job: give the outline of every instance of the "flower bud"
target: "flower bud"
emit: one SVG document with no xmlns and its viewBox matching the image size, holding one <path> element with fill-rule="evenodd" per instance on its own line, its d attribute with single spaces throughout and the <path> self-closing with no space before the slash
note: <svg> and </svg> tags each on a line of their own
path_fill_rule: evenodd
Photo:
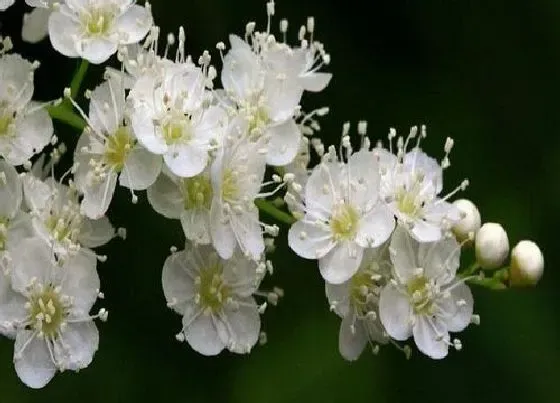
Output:
<svg viewBox="0 0 560 403">
<path fill-rule="evenodd" d="M 534 242 L 527 240 L 522 240 L 512 250 L 511 256 L 510 273 L 510 286 L 528 286 L 535 285 L 542 276 L 544 268 L 544 257 L 539 247 Z"/>
<path fill-rule="evenodd" d="M 478 231 L 475 238 L 475 248 L 476 258 L 481 267 L 485 269 L 495 269 L 499 267 L 507 257 L 509 252 L 509 242 L 507 234 L 501 225 L 496 223 L 485 223 Z"/>
<path fill-rule="evenodd" d="M 465 199 L 455 200 L 453 204 L 461 213 L 462 219 L 453 226 L 452 230 L 458 240 L 463 241 L 469 238 L 469 234 L 475 234 L 481 228 L 481 217 L 476 205 L 469 200 Z"/>
</svg>

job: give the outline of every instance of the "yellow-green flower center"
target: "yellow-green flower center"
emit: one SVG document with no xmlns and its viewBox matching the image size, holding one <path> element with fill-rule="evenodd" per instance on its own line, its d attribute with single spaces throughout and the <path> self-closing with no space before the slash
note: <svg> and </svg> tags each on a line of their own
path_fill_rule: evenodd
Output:
<svg viewBox="0 0 560 403">
<path fill-rule="evenodd" d="M 96 9 L 90 10 L 83 13 L 81 17 L 81 20 L 86 32 L 90 35 L 99 36 L 107 34 L 109 31 L 115 18 L 114 13 L 106 8 L 98 8 Z"/>
<path fill-rule="evenodd" d="M 196 280 L 197 289 L 197 293 L 199 297 L 198 303 L 204 311 L 217 312 L 221 310 L 231 293 L 230 289 L 224 282 L 221 265 L 217 264 L 217 265 L 202 270 Z"/>
<path fill-rule="evenodd" d="M 191 178 L 186 178 L 182 180 L 182 191 L 184 199 L 184 208 L 187 210 L 198 208 L 202 208 L 209 209 L 212 198 L 212 188 L 210 178 L 206 175 L 202 174 Z"/>
<path fill-rule="evenodd" d="M 107 137 L 105 145 L 105 151 L 104 158 L 106 163 L 113 168 L 116 172 L 120 172 L 122 170 L 130 152 L 135 144 L 135 139 L 132 137 L 130 129 L 126 126 L 120 126 L 113 135 Z"/>
<path fill-rule="evenodd" d="M 190 120 L 187 116 L 182 115 L 171 119 L 166 123 L 162 127 L 163 135 L 164 139 L 167 145 L 175 144 L 181 142 L 187 142 L 194 136 L 192 124 Z"/>
<path fill-rule="evenodd" d="M 16 116 L 16 112 L 14 112 L 2 107 L 0 104 L 0 137 L 2 137 L 10 135 L 11 131 L 10 129 L 15 122 Z"/>
<path fill-rule="evenodd" d="M 237 174 L 233 170 L 227 169 L 223 172 L 222 181 L 222 199 L 227 202 L 232 202 L 238 199 L 238 192 L 239 191 Z"/>
<path fill-rule="evenodd" d="M 61 296 L 52 285 L 47 285 L 42 291 L 32 295 L 29 299 L 28 304 L 28 318 L 29 322 L 34 329 L 41 332 L 47 337 L 56 337 L 59 331 L 61 325 L 67 315 L 67 309 L 61 300 Z"/>
<path fill-rule="evenodd" d="M 4 251 L 6 249 L 7 237 L 8 227 L 9 223 L 9 219 L 6 217 L 0 217 L 0 251 Z"/>
<path fill-rule="evenodd" d="M 352 239 L 356 234 L 358 227 L 359 219 L 359 215 L 355 208 L 349 204 L 343 203 L 334 208 L 334 213 L 330 221 L 330 226 L 334 240 L 345 240 Z"/>
<path fill-rule="evenodd" d="M 424 276 L 419 276 L 411 279 L 407 284 L 407 292 L 412 302 L 413 309 L 415 314 L 431 314 L 433 306 L 432 299 L 432 293 L 429 282 Z"/>
<path fill-rule="evenodd" d="M 255 134 L 253 133 L 261 134 L 263 130 L 271 121 L 267 111 L 263 106 L 259 106 L 254 113 L 252 113 L 250 117 L 249 122 L 248 130 L 249 134 Z"/>
</svg>

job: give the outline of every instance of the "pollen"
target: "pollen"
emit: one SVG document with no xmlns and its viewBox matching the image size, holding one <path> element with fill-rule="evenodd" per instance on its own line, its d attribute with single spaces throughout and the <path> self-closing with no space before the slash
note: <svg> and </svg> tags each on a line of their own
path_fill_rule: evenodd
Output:
<svg viewBox="0 0 560 403">
<path fill-rule="evenodd" d="M 35 330 L 41 332 L 47 337 L 52 338 L 56 338 L 61 326 L 64 322 L 68 314 L 66 305 L 63 303 L 63 299 L 59 292 L 51 284 L 39 290 L 31 295 L 26 306 L 28 307 L 28 324 Z"/>
<path fill-rule="evenodd" d="M 330 227 L 335 240 L 346 240 L 354 238 L 358 229 L 359 215 L 354 207 L 347 203 L 343 203 L 333 209 L 335 210 L 330 222 Z"/>
<path fill-rule="evenodd" d="M 83 27 L 87 34 L 95 36 L 99 36 L 107 34 L 110 30 L 115 17 L 112 11 L 105 8 L 97 8 L 92 10 L 86 11 L 81 15 L 81 19 Z"/>
<path fill-rule="evenodd" d="M 131 134 L 130 129 L 126 126 L 120 126 L 113 135 L 107 137 L 105 145 L 105 151 L 104 158 L 107 164 L 113 168 L 116 172 L 120 172 L 123 168 L 127 158 L 132 148 L 135 144 L 135 141 Z"/>
<path fill-rule="evenodd" d="M 197 208 L 201 209 L 202 208 L 209 209 L 210 207 L 213 194 L 210 179 L 207 175 L 200 175 L 190 178 L 186 178 L 182 180 L 182 191 L 184 199 L 184 206 L 185 210 L 188 210 Z"/>
<path fill-rule="evenodd" d="M 209 311 L 213 313 L 220 311 L 230 295 L 231 291 L 224 281 L 221 265 L 218 264 L 201 271 L 195 282 L 197 287 L 197 298 L 199 306 L 205 311 Z"/>
</svg>

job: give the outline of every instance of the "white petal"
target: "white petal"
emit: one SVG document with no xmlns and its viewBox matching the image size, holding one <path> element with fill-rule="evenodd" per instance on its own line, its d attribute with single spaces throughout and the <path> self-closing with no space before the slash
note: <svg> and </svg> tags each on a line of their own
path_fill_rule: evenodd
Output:
<svg viewBox="0 0 560 403">
<path fill-rule="evenodd" d="M 41 340 L 35 337 L 27 345 L 21 352 L 22 347 L 27 343 L 33 332 L 28 330 L 22 330 L 17 333 L 14 348 L 14 364 L 16 372 L 21 381 L 29 387 L 36 389 L 42 388 L 49 383 L 56 373 L 56 368 L 51 359 L 45 340 Z M 21 356 L 15 355 L 20 352 Z"/>
<path fill-rule="evenodd" d="M 0 334 L 12 338 L 16 337 L 16 326 L 9 325 L 18 322 L 24 321 L 28 314 L 25 308 L 26 298 L 12 290 L 10 283 L 10 278 L 0 271 Z"/>
<path fill-rule="evenodd" d="M 132 115 L 131 121 L 134 132 L 139 142 L 148 150 L 155 154 L 164 154 L 168 148 L 160 133 L 160 129 L 154 126 L 152 111 L 148 108 L 140 106 L 138 105 Z"/>
<path fill-rule="evenodd" d="M 184 210 L 181 214 L 180 219 L 185 236 L 187 239 L 199 244 L 207 244 L 211 242 L 210 231 L 210 210 L 194 208 L 196 209 Z"/>
<path fill-rule="evenodd" d="M 160 155 L 154 154 L 140 146 L 136 146 L 131 151 L 124 165 L 124 168 L 120 175 L 119 182 L 121 186 L 127 187 L 133 190 L 144 190 L 153 184 L 161 171 L 162 163 L 162 159 Z"/>
<path fill-rule="evenodd" d="M 228 337 L 227 340 L 222 340 L 229 350 L 236 353 L 249 353 L 258 340 L 260 331 L 260 317 L 257 305 L 252 297 L 248 297 L 237 301 L 240 303 L 239 308 L 235 310 L 231 309 L 225 308 L 223 313 L 222 320 L 226 327 Z M 226 332 L 220 332 L 221 335 Z"/>
<path fill-rule="evenodd" d="M 25 42 L 32 43 L 37 43 L 44 39 L 48 34 L 48 21 L 51 14 L 51 9 L 39 7 L 34 9 L 29 13 L 25 14 L 23 19 L 22 38 Z"/>
<path fill-rule="evenodd" d="M 83 249 L 75 255 L 67 259 L 62 267 L 55 270 L 57 285 L 60 285 L 63 294 L 73 298 L 72 309 L 76 312 L 83 314 L 88 314 L 97 299 L 100 288 L 100 280 L 96 270 L 97 260 L 94 254 L 86 249 Z"/>
<path fill-rule="evenodd" d="M 387 207 L 380 205 L 371 211 L 359 221 L 358 232 L 356 238 L 356 242 L 363 247 L 369 247 L 374 248 L 378 247 L 388 240 L 392 233 L 395 227 L 395 220 L 393 215 Z"/>
<path fill-rule="evenodd" d="M 352 282 L 348 281 L 341 284 L 335 284 L 325 283 L 325 292 L 330 306 L 334 308 L 334 312 L 339 316 L 343 318 L 349 314 L 351 309 L 350 304 L 351 283 Z"/>
<path fill-rule="evenodd" d="M 52 192 L 49 186 L 37 178 L 30 174 L 25 174 L 22 176 L 23 194 L 26 206 L 33 211 L 39 211 L 44 209 L 52 196 Z"/>
<path fill-rule="evenodd" d="M 464 284 L 454 286 L 450 292 L 451 296 L 439 304 L 442 310 L 441 318 L 445 323 L 449 332 L 459 332 L 465 329 L 470 323 L 473 312 L 473 297 L 469 287 L 465 284 Z"/>
<path fill-rule="evenodd" d="M 90 248 L 95 248 L 104 245 L 114 238 L 115 234 L 115 230 L 107 217 L 101 217 L 100 219 L 94 220 L 84 218 L 80 232 L 79 241 L 81 245 Z"/>
<path fill-rule="evenodd" d="M 443 182 L 443 170 L 437 161 L 420 150 L 419 149 L 415 149 L 405 155 L 403 161 L 403 167 L 405 171 L 413 173 L 422 173 L 425 182 L 429 182 L 433 184 L 436 194 L 441 193 Z"/>
<path fill-rule="evenodd" d="M 293 117 L 303 94 L 303 89 L 296 80 L 286 80 L 279 78 L 279 74 L 284 72 L 273 71 L 266 73 L 265 80 L 265 100 L 270 119 L 275 122 L 282 122 Z"/>
<path fill-rule="evenodd" d="M 14 167 L 4 161 L 0 161 L 0 173 L 2 174 L 2 178 L 0 178 L 0 215 L 1 217 L 10 219 L 14 217 L 19 210 L 22 200 L 23 195 L 22 190 L 22 184 L 18 174 Z"/>
<path fill-rule="evenodd" d="M 211 230 L 212 243 L 221 257 L 224 259 L 229 259 L 233 255 L 236 244 L 236 240 L 235 235 L 231 227 L 229 222 L 224 222 L 224 218 L 222 212 L 222 208 L 218 202 L 213 202 L 210 214 Z"/>
<path fill-rule="evenodd" d="M 91 219 L 97 219 L 103 216 L 106 212 L 111 202 L 115 190 L 117 179 L 117 175 L 114 171 L 109 171 L 104 181 L 87 187 L 84 191 L 84 197 L 81 204 L 81 212 Z"/>
<path fill-rule="evenodd" d="M 185 314 L 185 307 L 194 296 L 196 291 L 194 283 L 194 279 L 198 274 L 199 267 L 190 250 L 187 250 L 174 253 L 165 260 L 162 273 L 162 284 L 165 297 L 167 302 L 171 304 L 171 308 L 179 314 Z"/>
<path fill-rule="evenodd" d="M 48 113 L 45 109 L 39 109 L 32 113 L 28 114 L 17 120 L 16 127 L 17 134 L 12 143 L 12 149 L 6 159 L 14 165 L 21 165 L 35 154 L 40 152 L 49 142 L 53 133 L 53 125 Z M 33 108 L 37 105 L 33 102 L 29 104 L 29 108 Z"/>
<path fill-rule="evenodd" d="M 305 199 L 307 211 L 312 211 L 315 216 L 323 218 L 326 220 L 330 217 L 333 205 L 338 197 L 338 192 L 333 185 L 337 180 L 340 173 L 340 168 L 335 164 L 329 164 L 325 163 L 316 166 L 309 177 L 305 189 Z"/>
<path fill-rule="evenodd" d="M 79 56 L 76 46 L 74 38 L 79 36 L 80 26 L 72 18 L 65 16 L 62 12 L 56 11 L 49 16 L 48 25 L 49 37 L 52 45 L 55 50 L 68 57 L 75 57 Z M 62 5 L 61 8 L 66 6 Z"/>
<path fill-rule="evenodd" d="M 258 209 L 255 208 L 248 211 L 245 211 L 239 214 L 235 213 L 230 216 L 231 226 L 241 250 L 255 260 L 259 260 L 265 248 L 261 227 L 259 223 L 258 213 Z"/>
<path fill-rule="evenodd" d="M 33 65 L 28 61 L 24 59 L 18 54 L 4 54 L 0 60 L 0 75 L 3 81 L 2 86 L 0 86 L 0 98 L 10 102 L 12 107 L 18 111 L 24 108 L 31 100 L 34 92 L 33 77 Z"/>
<path fill-rule="evenodd" d="M 442 237 L 442 229 L 440 224 L 436 224 L 419 219 L 414 221 L 413 226 L 410 232 L 415 239 L 419 242 L 434 242 L 439 241 Z"/>
<path fill-rule="evenodd" d="M 198 175 L 204 170 L 208 161 L 208 147 L 201 145 L 188 143 L 190 144 L 178 146 L 174 149 L 170 149 L 164 156 L 165 163 L 174 174 L 180 177 L 192 177 Z"/>
<path fill-rule="evenodd" d="M 323 226 L 310 223 L 305 219 L 296 222 L 291 227 L 288 233 L 288 243 L 291 249 L 299 256 L 308 259 L 319 259 L 325 256 L 335 245 L 332 239 L 331 231 Z"/>
<path fill-rule="evenodd" d="M 117 43 L 101 37 L 99 38 L 91 38 L 83 39 L 78 43 L 77 48 L 80 56 L 93 64 L 100 64 L 108 60 L 117 50 Z"/>
<path fill-rule="evenodd" d="M 10 6 L 14 4 L 15 0 L 0 0 L 0 11 L 3 11 L 10 7 Z"/>
<path fill-rule="evenodd" d="M 346 241 L 344 242 L 340 242 L 323 257 L 319 261 L 319 267 L 322 277 L 328 282 L 334 284 L 340 284 L 350 279 L 357 271 L 361 262 L 363 254 L 363 248 L 351 241 Z"/>
<path fill-rule="evenodd" d="M 95 88 L 91 94 L 89 112 L 89 118 L 93 129 L 100 133 L 105 133 L 109 134 L 114 133 L 122 126 L 125 110 L 125 92 L 123 83 L 119 79 L 113 78 L 104 82 Z"/>
<path fill-rule="evenodd" d="M 412 309 L 407 296 L 402 293 L 392 284 L 387 284 L 382 290 L 380 294 L 379 307 L 379 313 L 381 322 L 389 335 L 396 340 L 403 341 L 409 338 L 412 334 Z"/>
<path fill-rule="evenodd" d="M 257 265 L 255 261 L 246 258 L 238 249 L 231 258 L 223 263 L 223 275 L 225 283 L 229 285 L 233 289 L 235 294 L 242 297 L 249 297 L 258 289 L 262 275 L 257 273 Z"/>
<path fill-rule="evenodd" d="M 351 361 L 357 360 L 364 349 L 368 341 L 368 336 L 363 324 L 360 320 L 355 318 L 353 314 L 349 314 L 344 317 L 340 326 L 339 335 L 339 350 L 341 354 L 346 360 Z"/>
<path fill-rule="evenodd" d="M 325 89 L 329 83 L 332 78 L 332 73 L 316 72 L 318 73 L 307 74 L 300 77 L 300 84 L 306 91 L 315 92 L 319 92 Z"/>
<path fill-rule="evenodd" d="M 221 80 L 224 87 L 228 92 L 232 92 L 237 99 L 241 100 L 245 99 L 249 96 L 250 92 L 257 89 L 255 84 L 258 80 L 260 69 L 257 57 L 252 51 L 248 44 L 235 35 L 230 35 L 230 40 L 232 47 L 228 53 L 224 56 L 223 65 L 221 76 Z"/>
<path fill-rule="evenodd" d="M 394 266 L 395 271 L 398 277 L 398 281 L 402 283 L 407 283 L 415 274 L 415 270 L 420 267 L 418 260 L 418 252 L 419 244 L 415 239 L 411 237 L 407 230 L 398 224 L 391 238 L 390 248 L 393 252 L 391 255 L 391 260 Z"/>
<path fill-rule="evenodd" d="M 268 151 L 267 156 L 267 164 L 275 166 L 281 166 L 286 165 L 293 161 L 299 149 L 301 138 L 301 134 L 300 130 L 293 119 L 289 119 L 280 125 L 276 125 L 269 127 L 265 134 L 271 137 L 270 138 L 267 147 Z"/>
<path fill-rule="evenodd" d="M 449 342 L 449 335 L 446 331 L 442 323 L 437 320 L 431 319 L 423 315 L 418 317 L 413 328 L 414 340 L 419 350 L 433 359 L 442 359 L 448 354 L 448 346 L 446 342 Z M 431 320 L 433 325 L 428 322 Z"/>
<path fill-rule="evenodd" d="M 121 44 L 130 44 L 137 43 L 145 37 L 151 27 L 153 22 L 151 13 L 144 7 L 134 4 L 128 8 L 126 12 L 117 19 L 116 24 L 116 28 L 121 35 Z"/>
<path fill-rule="evenodd" d="M 157 179 L 153 185 L 148 188 L 147 193 L 148 200 L 152 207 L 160 214 L 171 219 L 179 219 L 184 209 L 184 202 L 183 197 L 177 184 L 170 179 L 166 174 L 161 174 Z"/>
<path fill-rule="evenodd" d="M 13 270 L 11 272 L 12 288 L 16 291 L 21 293 L 27 295 L 26 289 L 31 283 L 33 278 L 43 284 L 45 284 L 49 278 L 50 273 L 54 270 L 53 259 L 53 255 L 50 247 L 44 242 L 37 238 L 30 238 L 22 241 L 12 253 Z"/>
<path fill-rule="evenodd" d="M 191 318 L 186 315 L 183 319 L 183 325 L 190 324 L 185 330 L 186 339 L 192 348 L 199 353 L 208 356 L 218 355 L 225 347 L 224 342 L 219 337 L 217 328 L 212 315 L 199 314 L 191 323 Z"/>
<path fill-rule="evenodd" d="M 60 364 L 65 369 L 76 371 L 85 368 L 91 364 L 93 357 L 99 346 L 99 333 L 97 328 L 93 321 L 87 321 L 83 322 L 69 324 L 61 336 L 61 341 L 55 342 L 54 354 L 55 358 Z"/>
<path fill-rule="evenodd" d="M 454 237 L 440 239 L 438 243 L 423 243 L 419 244 L 418 253 L 418 258 L 419 264 L 424 270 L 427 278 L 439 280 L 439 284 L 445 284 L 453 279 L 460 264 L 460 246 Z"/>
</svg>

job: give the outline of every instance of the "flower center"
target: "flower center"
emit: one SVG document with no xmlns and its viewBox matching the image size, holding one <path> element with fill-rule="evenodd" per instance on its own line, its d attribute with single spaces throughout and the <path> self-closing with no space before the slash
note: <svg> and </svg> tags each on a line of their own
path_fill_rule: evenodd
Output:
<svg viewBox="0 0 560 403">
<path fill-rule="evenodd" d="M 238 192 L 237 175 L 233 170 L 229 169 L 224 171 L 222 178 L 222 199 L 228 202 L 232 202 L 236 200 L 238 196 Z"/>
<path fill-rule="evenodd" d="M 415 277 L 408 282 L 406 289 L 413 306 L 414 314 L 431 314 L 433 306 L 432 299 L 433 293 L 429 282 L 425 276 L 419 276 Z"/>
<path fill-rule="evenodd" d="M 0 137 L 10 136 L 13 132 L 13 128 L 15 121 L 17 113 L 11 110 L 1 103 L 0 104 Z"/>
<path fill-rule="evenodd" d="M 349 204 L 343 203 L 334 208 L 334 212 L 330 221 L 330 226 L 334 240 L 346 240 L 351 239 L 356 235 L 359 219 L 359 215 L 355 208 Z"/>
<path fill-rule="evenodd" d="M 248 129 L 249 134 L 255 134 L 260 135 L 263 131 L 266 126 L 271 122 L 271 120 L 266 109 L 262 106 L 258 106 L 254 112 L 250 116 L 249 122 Z"/>
<path fill-rule="evenodd" d="M 79 204 L 69 201 L 58 211 L 51 211 L 45 222 L 46 227 L 56 241 L 60 242 L 67 240 L 74 243 L 78 236 L 81 228 L 82 220 L 80 212 Z"/>
<path fill-rule="evenodd" d="M 375 276 L 378 269 L 378 264 L 373 262 L 372 267 L 365 270 L 360 270 L 350 279 L 350 300 L 352 305 L 360 312 L 364 314 L 371 310 L 368 306 L 371 298 L 371 296 L 378 296 L 380 288 L 378 280 L 382 279 Z"/>
<path fill-rule="evenodd" d="M 91 10 L 85 11 L 81 16 L 81 20 L 86 32 L 90 35 L 97 36 L 104 35 L 108 33 L 112 25 L 113 21 L 115 17 L 113 12 L 104 8 L 95 8 Z"/>
<path fill-rule="evenodd" d="M 198 304 L 205 311 L 209 311 L 213 313 L 221 310 L 224 304 L 227 300 L 230 294 L 230 288 L 225 284 L 222 272 L 222 267 L 218 264 L 201 271 L 199 276 L 194 280 L 197 287 Z"/>
<path fill-rule="evenodd" d="M 182 115 L 171 117 L 167 122 L 162 125 L 163 136 L 165 141 L 167 145 L 175 144 L 181 142 L 185 143 L 191 140 L 194 134 L 192 124 L 189 117 L 181 114 Z"/>
<path fill-rule="evenodd" d="M 198 208 L 202 208 L 209 209 L 211 204 L 212 196 L 212 188 L 210 180 L 207 175 L 199 175 L 191 178 L 186 178 L 182 180 L 182 191 L 184 199 L 184 208 L 187 210 Z"/>
<path fill-rule="evenodd" d="M 104 158 L 107 164 L 113 168 L 117 173 L 122 170 L 130 152 L 135 143 L 135 141 L 131 134 L 130 129 L 126 126 L 120 126 L 114 134 L 108 137 L 105 143 L 105 151 Z"/>
<path fill-rule="evenodd" d="M 64 320 L 68 314 L 68 307 L 64 302 L 64 298 L 54 286 L 50 285 L 44 287 L 37 287 L 35 292 L 31 294 L 26 305 L 28 313 L 28 324 L 35 330 L 41 332 L 47 337 L 51 338 L 56 337 Z"/>
</svg>

